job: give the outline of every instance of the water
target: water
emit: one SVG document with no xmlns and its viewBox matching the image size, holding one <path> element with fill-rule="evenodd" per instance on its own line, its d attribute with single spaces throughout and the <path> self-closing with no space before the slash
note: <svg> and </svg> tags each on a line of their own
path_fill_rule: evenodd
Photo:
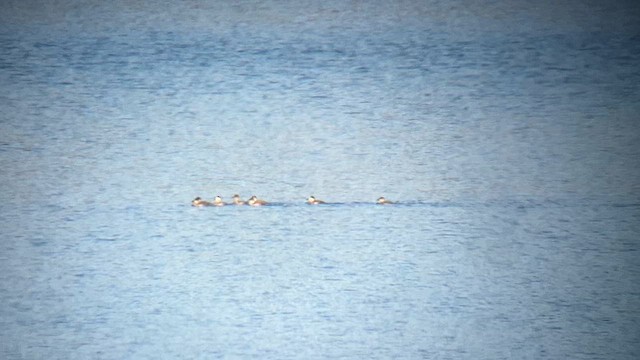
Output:
<svg viewBox="0 0 640 360">
<path fill-rule="evenodd" d="M 0 357 L 8 359 L 163 358 L 381 358 L 510 359 L 514 358 L 635 359 L 640 355 L 638 234 L 640 229 L 640 163 L 638 120 L 640 97 L 638 6 L 631 4 L 557 4 L 438 2 L 359 3 L 197 2 L 140 4 L 60 1 L 54 6 L 30 2 L 4 2 L 0 7 L 0 230 Z M 192 208 L 191 198 L 221 195 L 228 201 L 233 194 L 256 195 L 276 203 L 268 207 Z M 309 194 L 331 203 L 321 207 L 303 204 Z M 376 207 L 372 201 L 383 195 L 399 204 Z"/>
</svg>

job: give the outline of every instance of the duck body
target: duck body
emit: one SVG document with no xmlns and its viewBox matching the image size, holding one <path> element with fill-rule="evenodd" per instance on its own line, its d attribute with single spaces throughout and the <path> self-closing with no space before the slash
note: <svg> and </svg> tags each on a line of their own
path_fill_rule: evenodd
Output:
<svg viewBox="0 0 640 360">
<path fill-rule="evenodd" d="M 381 198 L 378 198 L 376 203 L 378 204 L 385 205 L 389 205 L 394 203 L 390 201 L 383 197 L 379 197 Z"/>
<path fill-rule="evenodd" d="M 197 197 L 193 200 L 192 201 L 192 206 L 200 207 L 205 206 L 211 206 L 212 204 L 213 203 L 204 200 L 199 197 Z"/>
<path fill-rule="evenodd" d="M 245 205 L 246 203 L 245 201 L 241 200 L 240 196 L 238 194 L 234 194 L 236 195 L 233 195 L 232 200 L 234 205 Z"/>
<path fill-rule="evenodd" d="M 314 196 L 310 196 L 306 201 L 307 203 L 312 205 L 325 204 L 325 202 L 321 200 L 315 198 Z"/>
<path fill-rule="evenodd" d="M 214 206 L 223 206 L 227 204 L 222 200 L 223 199 L 219 196 L 216 196 L 214 199 L 213 203 L 210 203 Z"/>
<path fill-rule="evenodd" d="M 261 206 L 269 204 L 264 200 L 260 199 L 259 199 L 254 195 L 247 201 L 247 203 L 248 205 L 253 206 Z"/>
</svg>

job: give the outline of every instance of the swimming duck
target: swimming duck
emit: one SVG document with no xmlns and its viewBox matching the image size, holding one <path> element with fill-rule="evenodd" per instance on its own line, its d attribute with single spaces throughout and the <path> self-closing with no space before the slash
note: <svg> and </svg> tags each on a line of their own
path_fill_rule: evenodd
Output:
<svg viewBox="0 0 640 360">
<path fill-rule="evenodd" d="M 199 197 L 197 197 L 193 200 L 192 201 L 192 206 L 200 207 L 203 206 L 208 206 L 213 205 L 209 202 L 204 200 Z"/>
<path fill-rule="evenodd" d="M 232 197 L 233 203 L 235 205 L 245 205 L 246 203 L 245 201 L 241 200 L 239 195 L 238 194 L 234 194 Z"/>
<path fill-rule="evenodd" d="M 317 204 L 325 204 L 325 202 L 321 200 L 316 199 L 314 196 L 311 196 L 307 199 L 307 203 L 310 204 L 316 205 Z"/>
<path fill-rule="evenodd" d="M 223 199 L 219 196 L 216 196 L 212 204 L 214 206 L 223 206 L 227 204 L 221 200 Z"/>
<path fill-rule="evenodd" d="M 269 204 L 265 201 L 260 199 L 258 199 L 254 194 L 247 202 L 248 205 L 253 206 L 260 206 Z"/>
<path fill-rule="evenodd" d="M 388 205 L 388 204 L 392 204 L 394 203 L 388 200 L 383 197 L 381 197 L 377 199 L 377 204 Z"/>
</svg>

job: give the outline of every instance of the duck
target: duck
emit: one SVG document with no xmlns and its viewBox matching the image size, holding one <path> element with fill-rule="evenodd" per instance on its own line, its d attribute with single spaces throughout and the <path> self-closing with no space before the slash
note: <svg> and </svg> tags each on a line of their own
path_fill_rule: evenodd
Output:
<svg viewBox="0 0 640 360">
<path fill-rule="evenodd" d="M 245 201 L 241 200 L 240 196 L 238 194 L 234 194 L 232 197 L 233 203 L 235 205 L 245 205 L 246 203 Z"/>
<path fill-rule="evenodd" d="M 253 206 L 260 206 L 269 204 L 265 201 L 260 199 L 258 199 L 254 194 L 247 202 L 248 205 Z"/>
<path fill-rule="evenodd" d="M 212 202 L 211 205 L 216 206 L 222 206 L 226 205 L 226 204 L 219 195 L 214 198 L 213 204 Z"/>
<path fill-rule="evenodd" d="M 385 205 L 392 204 L 394 203 L 390 201 L 383 197 L 381 197 L 377 199 L 377 204 Z"/>
<path fill-rule="evenodd" d="M 314 205 L 321 204 L 325 204 L 325 202 L 321 200 L 317 199 L 313 196 L 311 196 L 307 199 L 307 203 L 310 204 Z"/>
<path fill-rule="evenodd" d="M 192 206 L 200 207 L 203 206 L 211 206 L 212 204 L 213 203 L 204 200 L 199 197 L 197 197 L 193 200 L 192 201 Z"/>
</svg>

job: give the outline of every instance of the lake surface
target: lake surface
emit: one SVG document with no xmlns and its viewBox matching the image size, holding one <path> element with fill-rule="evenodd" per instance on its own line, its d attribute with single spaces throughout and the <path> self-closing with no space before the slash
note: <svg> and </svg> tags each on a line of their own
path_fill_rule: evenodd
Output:
<svg viewBox="0 0 640 360">
<path fill-rule="evenodd" d="M 520 1 L 477 4 L 468 1 L 384 2 L 196 2 L 70 2 L 7 1 L 0 9 L 0 359 L 314 358 L 489 359 L 637 359 L 640 355 L 640 70 L 640 6 L 630 3 L 564 2 L 532 5 Z M 273 203 L 264 207 L 191 207 L 190 202 L 197 195 L 209 200 L 219 194 L 228 202 L 233 194 L 256 195 Z M 330 203 L 318 207 L 303 203 L 311 194 Z M 390 207 L 373 204 L 380 195 L 398 202 Z"/>
</svg>

